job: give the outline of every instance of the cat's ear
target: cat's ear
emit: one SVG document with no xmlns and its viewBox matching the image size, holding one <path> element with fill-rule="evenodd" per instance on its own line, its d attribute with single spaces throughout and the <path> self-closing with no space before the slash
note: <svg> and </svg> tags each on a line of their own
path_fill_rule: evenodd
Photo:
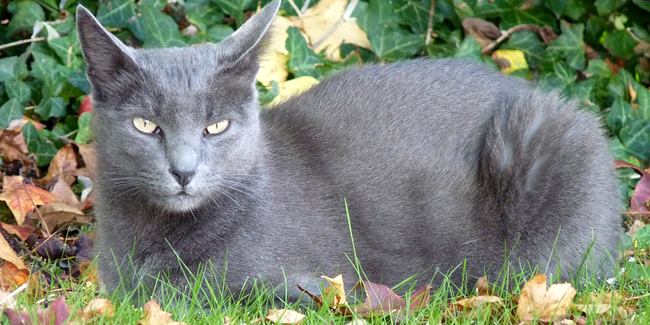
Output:
<svg viewBox="0 0 650 325">
<path fill-rule="evenodd" d="M 257 73 L 258 67 L 258 56 L 269 31 L 271 25 L 280 7 L 281 0 L 274 0 L 263 8 L 262 10 L 253 16 L 236 31 L 230 36 L 217 45 L 220 51 L 223 62 L 230 66 L 231 69 L 238 70 L 238 72 L 248 72 L 240 70 L 249 70 L 253 75 Z"/>
<path fill-rule="evenodd" d="M 79 38 L 83 54 L 87 64 L 87 76 L 93 87 L 93 92 L 103 93 L 105 87 L 109 87 L 115 83 L 121 74 L 127 71 L 132 71 L 136 70 L 137 66 L 133 58 L 133 50 L 125 45 L 118 39 L 103 27 L 91 13 L 82 5 L 78 5 L 76 12 L 77 28 Z"/>
</svg>

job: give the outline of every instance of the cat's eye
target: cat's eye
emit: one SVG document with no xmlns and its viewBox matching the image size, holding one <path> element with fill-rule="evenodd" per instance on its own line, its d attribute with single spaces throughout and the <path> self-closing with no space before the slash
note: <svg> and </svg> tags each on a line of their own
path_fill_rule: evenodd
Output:
<svg viewBox="0 0 650 325">
<path fill-rule="evenodd" d="M 158 125 L 153 122 L 146 119 L 139 117 L 135 117 L 137 118 L 133 118 L 133 123 L 136 128 L 137 129 L 143 133 L 152 134 L 160 132 L 160 127 L 159 129 Z"/>
<path fill-rule="evenodd" d="M 223 132 L 227 129 L 229 125 L 229 121 L 227 120 L 223 120 L 219 122 L 211 125 L 210 125 L 206 128 L 204 132 L 206 135 L 209 134 L 214 135 L 219 134 Z"/>
</svg>

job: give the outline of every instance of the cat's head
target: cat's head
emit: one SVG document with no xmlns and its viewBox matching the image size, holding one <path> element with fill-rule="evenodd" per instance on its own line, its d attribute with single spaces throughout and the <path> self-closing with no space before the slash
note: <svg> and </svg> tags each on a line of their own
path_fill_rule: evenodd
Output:
<svg viewBox="0 0 650 325">
<path fill-rule="evenodd" d="M 100 25 L 90 12 L 80 5 L 77 10 L 77 29 L 87 67 L 87 75 L 91 84 L 94 109 L 93 124 L 99 161 L 100 183 L 126 195 L 138 196 L 157 207 L 179 212 L 192 210 L 236 187 L 236 182 L 249 174 L 260 154 L 259 110 L 255 87 L 259 50 L 279 7 L 280 0 L 274 0 L 228 38 L 218 44 L 207 44 L 194 47 L 142 50 L 128 47 Z"/>
</svg>

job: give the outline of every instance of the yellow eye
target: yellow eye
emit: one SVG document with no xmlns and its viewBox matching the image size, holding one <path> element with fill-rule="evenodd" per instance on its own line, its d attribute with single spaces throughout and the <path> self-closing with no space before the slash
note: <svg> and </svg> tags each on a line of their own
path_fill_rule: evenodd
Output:
<svg viewBox="0 0 650 325">
<path fill-rule="evenodd" d="M 227 120 L 223 120 L 219 122 L 208 126 L 205 130 L 205 134 L 213 134 L 211 135 L 219 134 L 223 132 L 227 129 L 229 125 L 229 121 Z"/>
<path fill-rule="evenodd" d="M 136 128 L 140 131 L 144 133 L 150 134 L 157 133 L 161 130 L 160 129 L 157 124 L 146 119 L 139 117 L 135 117 L 137 118 L 133 118 L 133 123 Z"/>
</svg>

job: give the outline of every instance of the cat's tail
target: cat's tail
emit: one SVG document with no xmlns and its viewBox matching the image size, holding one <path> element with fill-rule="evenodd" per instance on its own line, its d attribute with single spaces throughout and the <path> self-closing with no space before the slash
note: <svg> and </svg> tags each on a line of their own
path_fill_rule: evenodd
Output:
<svg viewBox="0 0 650 325">
<path fill-rule="evenodd" d="M 546 273 L 561 274 L 565 279 L 585 270 L 601 276 L 612 274 L 621 225 L 619 211 L 620 205 L 619 192 L 609 149 L 598 119 L 590 113 L 578 109 L 576 103 L 563 100 L 556 94 L 535 90 L 505 98 L 496 106 L 492 120 L 488 124 L 482 146 L 478 179 L 483 193 L 480 204 L 503 218 L 504 230 L 512 257 L 546 266 Z"/>
</svg>

